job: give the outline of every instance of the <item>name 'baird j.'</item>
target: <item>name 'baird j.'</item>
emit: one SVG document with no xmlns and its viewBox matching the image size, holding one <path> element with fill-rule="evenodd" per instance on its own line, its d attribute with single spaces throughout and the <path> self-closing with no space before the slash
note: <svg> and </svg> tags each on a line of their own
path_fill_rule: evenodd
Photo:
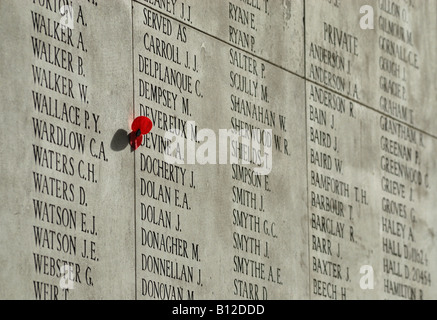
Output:
<svg viewBox="0 0 437 320">
<path fill-rule="evenodd" d="M 272 151 L 273 141 L 271 129 L 261 130 L 257 129 L 249 130 L 220 129 L 218 142 L 215 132 L 210 129 L 206 129 L 198 130 L 194 136 L 189 132 L 187 132 L 187 137 L 195 137 L 194 139 L 190 138 L 185 139 L 176 129 L 171 129 L 165 132 L 165 139 L 170 142 L 167 150 L 164 154 L 165 161 L 171 164 L 217 164 L 217 149 L 218 151 L 218 164 L 238 164 L 240 160 L 242 165 L 247 165 L 251 164 L 255 165 L 254 172 L 257 175 L 267 175 L 271 172 L 272 166 Z M 194 120 L 187 122 L 187 130 L 190 131 L 196 126 Z M 201 142 L 201 144 L 196 149 L 196 142 Z M 228 157 L 228 148 L 230 151 Z"/>
</svg>

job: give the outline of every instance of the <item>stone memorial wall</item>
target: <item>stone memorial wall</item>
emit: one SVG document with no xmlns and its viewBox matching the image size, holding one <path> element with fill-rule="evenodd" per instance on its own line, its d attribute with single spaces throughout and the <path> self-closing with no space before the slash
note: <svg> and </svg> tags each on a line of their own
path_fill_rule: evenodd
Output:
<svg viewBox="0 0 437 320">
<path fill-rule="evenodd" d="M 437 2 L 428 0 L 18 0 L 0 0 L 1 138 L 0 299 L 66 300 L 85 299 L 200 300 L 223 299 L 274 300 L 437 299 L 437 249 L 437 102 Z M 131 148 L 128 137 L 134 118 L 146 115 L 154 124 L 136 151 Z"/>
</svg>

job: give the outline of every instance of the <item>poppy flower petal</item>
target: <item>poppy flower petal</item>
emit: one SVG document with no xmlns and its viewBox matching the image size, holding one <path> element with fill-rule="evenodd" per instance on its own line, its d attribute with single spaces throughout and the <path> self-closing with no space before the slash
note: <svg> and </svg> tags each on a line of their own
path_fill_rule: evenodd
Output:
<svg viewBox="0 0 437 320">
<path fill-rule="evenodd" d="M 145 117 L 143 118 L 145 118 L 142 122 L 141 126 L 141 130 L 142 134 L 147 134 L 151 131 L 153 127 L 153 123 L 152 122 L 149 118 Z"/>
<path fill-rule="evenodd" d="M 141 136 L 136 137 L 135 141 L 136 145 L 136 148 L 134 149 L 136 149 L 141 146 L 141 145 L 143 141 L 143 135 L 139 135 Z"/>
<path fill-rule="evenodd" d="M 150 132 L 153 126 L 152 122 L 148 117 L 142 116 L 136 117 L 132 124 L 132 131 L 136 131 L 139 129 L 141 130 L 141 134 L 146 134 Z"/>
<path fill-rule="evenodd" d="M 134 150 L 138 149 L 138 147 L 142 144 L 143 138 L 143 136 L 142 135 L 136 136 L 136 133 L 134 131 L 129 134 L 129 142 L 131 146 L 133 149 Z"/>
<path fill-rule="evenodd" d="M 133 150 L 135 150 L 141 145 L 143 140 L 143 136 L 151 131 L 153 127 L 153 123 L 152 122 L 148 117 L 141 116 L 136 118 L 135 119 L 131 125 L 132 131 L 129 135 L 129 140 L 131 147 L 132 145 Z"/>
</svg>

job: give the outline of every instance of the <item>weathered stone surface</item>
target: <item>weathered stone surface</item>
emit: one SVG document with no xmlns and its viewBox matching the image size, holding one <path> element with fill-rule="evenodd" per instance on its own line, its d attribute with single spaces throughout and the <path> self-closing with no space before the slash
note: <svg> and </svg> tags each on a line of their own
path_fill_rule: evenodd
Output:
<svg viewBox="0 0 437 320">
<path fill-rule="evenodd" d="M 197 34 L 206 33 L 228 44 L 239 48 L 246 52 L 268 61 L 300 75 L 304 75 L 303 52 L 304 43 L 303 38 L 303 0 L 266 1 L 262 0 L 250 1 L 217 1 L 213 0 L 199 1 L 195 0 L 167 2 L 142 0 L 134 2 L 144 4 L 168 16 L 178 20 L 189 28 L 195 29 Z"/>
<path fill-rule="evenodd" d="M 81 6 L 83 23 L 78 6 L 74 6 L 74 30 L 68 29 L 62 32 L 58 24 L 60 20 L 59 8 L 51 1 L 52 7 L 41 6 L 36 3 L 20 1 L 2 1 L 0 5 L 2 54 L 0 63 L 2 80 L 1 152 L 2 156 L 1 211 L 1 297 L 9 299 L 116 299 L 134 298 L 134 214 L 133 189 L 134 183 L 133 156 L 117 138 L 117 129 L 128 129 L 132 109 L 131 40 L 125 35 L 130 33 L 130 3 L 118 1 L 108 5 L 100 3 L 95 7 L 88 3 Z M 72 262 L 75 283 L 74 288 L 67 291 L 61 289 L 61 269 L 65 261 Z M 79 85 L 87 86 L 86 102 L 81 99 Z M 110 19 L 111 23 L 99 23 Z M 55 73 L 62 77 L 57 80 Z"/>
<path fill-rule="evenodd" d="M 436 91 L 436 64 L 437 59 L 434 41 L 437 32 L 435 15 L 437 11 L 437 4 L 432 1 L 405 2 L 401 1 L 322 1 L 311 0 L 305 1 L 306 21 L 306 75 L 307 79 L 354 100 L 370 108 L 388 115 L 402 122 L 435 135 L 436 131 L 430 120 L 436 117 L 435 101 L 429 93 Z M 362 29 L 360 23 L 365 11 L 360 15 L 360 9 L 367 6 L 374 9 L 374 29 Z"/>
<path fill-rule="evenodd" d="M 399 298 L 416 299 L 433 297 L 436 293 L 431 281 L 435 252 L 432 226 L 436 223 L 432 213 L 437 201 L 432 195 L 436 164 L 433 154 L 436 147 L 434 139 L 393 119 L 338 96 L 338 109 L 329 108 L 321 102 L 319 97 L 327 94 L 336 95 L 310 82 L 307 86 L 308 162 L 308 176 L 310 227 L 310 237 L 312 244 L 310 250 L 311 276 L 311 298 L 348 299 L 395 299 Z M 364 266 L 373 266 L 375 282 L 374 290 L 362 290 L 360 282 L 367 269 L 360 270 Z M 394 126 L 405 128 L 411 138 L 400 138 L 388 129 Z M 323 284 L 329 289 L 322 291 Z"/>
<path fill-rule="evenodd" d="M 437 272 L 436 215 L 437 162 L 435 90 L 437 81 L 436 50 L 436 3 L 432 1 L 257 1 L 74 1 L 44 1 L 0 1 L 0 40 L 2 44 L 0 64 L 2 117 L 0 121 L 1 180 L 0 193 L 0 299 L 277 299 L 436 299 L 437 288 L 432 279 Z M 134 153 L 127 142 L 131 124 L 136 116 L 148 116 L 155 125 Z M 373 9 L 375 29 L 362 29 L 363 7 Z"/>
<path fill-rule="evenodd" d="M 177 288 L 182 297 L 217 299 L 255 299 L 308 298 L 308 292 L 292 289 L 305 286 L 306 280 L 297 275 L 307 271 L 307 248 L 295 245 L 299 239 L 307 237 L 307 217 L 305 213 L 305 175 L 300 175 L 305 169 L 305 161 L 298 149 L 305 144 L 304 115 L 301 108 L 304 104 L 304 96 L 295 94 L 304 90 L 303 80 L 245 52 L 194 30 L 186 29 L 186 41 L 180 41 L 176 31 L 185 26 L 174 19 L 169 19 L 173 33 L 168 32 L 165 41 L 177 44 L 178 55 L 171 59 L 161 56 L 151 49 L 151 40 L 160 37 L 160 33 L 143 23 L 145 10 L 156 12 L 139 4 L 134 4 L 134 79 L 136 115 L 147 115 L 155 124 L 155 129 L 144 149 L 136 153 L 136 218 L 145 212 L 171 212 L 172 225 L 150 223 L 152 219 L 142 219 L 137 228 L 137 243 L 147 242 L 137 250 L 138 271 L 137 288 L 138 297 L 155 298 L 160 294 L 153 289 L 157 281 Z M 253 171 L 257 166 L 249 164 L 221 162 L 219 157 L 236 153 L 236 145 L 229 142 L 221 145 L 220 130 L 245 129 L 247 125 L 260 129 L 267 145 L 268 159 L 266 171 L 269 176 L 256 176 Z M 182 143 L 181 164 L 170 169 L 178 173 L 172 178 L 157 174 L 157 169 L 166 156 L 152 146 L 156 135 L 164 136 L 170 128 L 182 129 L 181 136 L 189 141 Z M 203 166 L 202 144 L 197 144 L 194 149 L 196 159 L 190 164 L 191 121 L 197 128 L 198 134 L 207 133 L 206 141 L 213 144 L 209 150 L 218 153 Z M 170 275 L 157 277 L 158 272 L 150 263 L 167 259 L 193 271 L 193 277 L 176 276 L 176 281 Z M 188 246 L 186 252 L 170 252 L 161 247 L 154 246 L 151 239 L 159 233 L 175 237 Z M 147 90 L 157 83 L 171 94 L 170 103 L 158 103 Z M 164 78 L 164 66 L 176 71 L 192 86 L 177 86 Z M 242 150 L 241 154 L 251 153 L 257 145 L 248 143 Z M 159 196 L 160 190 L 169 190 L 169 198 Z M 298 186 L 293 195 L 283 198 L 294 186 Z M 259 162 L 264 152 L 260 152 L 259 156 L 247 160 Z M 274 147 L 276 135 L 281 145 Z M 174 118 L 166 122 L 164 114 Z M 247 69 L 242 65 L 242 61 L 247 61 Z M 284 259 L 283 251 L 291 255 Z M 285 169 L 288 178 L 282 177 Z"/>
</svg>

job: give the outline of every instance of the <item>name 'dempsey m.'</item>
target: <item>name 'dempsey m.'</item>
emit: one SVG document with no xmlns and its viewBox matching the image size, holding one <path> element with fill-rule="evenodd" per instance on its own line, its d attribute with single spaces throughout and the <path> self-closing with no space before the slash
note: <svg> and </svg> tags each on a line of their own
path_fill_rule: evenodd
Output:
<svg viewBox="0 0 437 320">
<path fill-rule="evenodd" d="M 206 307 L 183 307 L 181 303 L 179 306 L 180 307 L 173 307 L 172 315 L 199 315 L 201 319 L 203 317 L 206 311 Z"/>
</svg>

